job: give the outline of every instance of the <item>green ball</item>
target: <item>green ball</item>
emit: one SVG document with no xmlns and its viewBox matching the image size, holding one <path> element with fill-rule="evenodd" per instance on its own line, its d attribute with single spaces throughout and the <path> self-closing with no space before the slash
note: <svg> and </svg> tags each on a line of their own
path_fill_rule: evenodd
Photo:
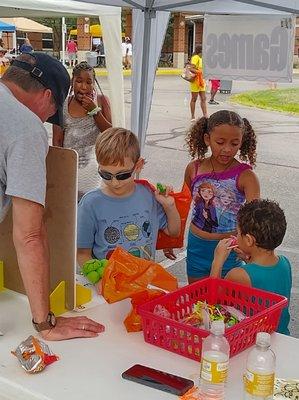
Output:
<svg viewBox="0 0 299 400">
<path fill-rule="evenodd" d="M 100 274 L 98 271 L 92 271 L 90 272 L 86 275 L 86 276 L 89 281 L 94 284 L 98 282 L 101 279 Z"/>
<path fill-rule="evenodd" d="M 92 271 L 96 271 L 97 269 L 101 264 L 99 260 L 95 259 L 91 259 L 84 263 L 82 267 L 82 272 L 84 276 L 86 276 Z"/>
</svg>

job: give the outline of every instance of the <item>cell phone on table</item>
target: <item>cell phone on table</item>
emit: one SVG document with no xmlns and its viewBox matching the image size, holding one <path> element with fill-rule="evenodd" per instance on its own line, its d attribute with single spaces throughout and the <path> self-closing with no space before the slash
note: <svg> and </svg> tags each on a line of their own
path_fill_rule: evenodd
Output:
<svg viewBox="0 0 299 400">
<path fill-rule="evenodd" d="M 165 372 L 148 367 L 142 365 L 136 364 L 121 374 L 123 378 L 129 380 L 157 389 L 180 396 L 186 393 L 190 389 L 194 386 L 194 382 L 191 380 Z"/>
</svg>

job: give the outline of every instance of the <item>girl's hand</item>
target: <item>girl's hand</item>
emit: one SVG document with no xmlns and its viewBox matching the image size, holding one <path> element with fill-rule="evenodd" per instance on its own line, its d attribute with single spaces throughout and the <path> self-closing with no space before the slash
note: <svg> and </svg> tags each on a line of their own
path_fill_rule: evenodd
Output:
<svg viewBox="0 0 299 400">
<path fill-rule="evenodd" d="M 164 194 L 161 194 L 157 189 L 154 194 L 157 201 L 161 204 L 164 209 L 167 208 L 173 207 L 175 205 L 175 201 L 173 197 L 168 195 L 170 194 L 169 193 L 173 191 L 173 190 L 172 186 L 166 186 L 166 190 Z"/>
<path fill-rule="evenodd" d="M 81 103 L 83 108 L 88 112 L 94 110 L 97 106 L 96 102 L 95 101 L 92 97 L 88 95 L 84 95 L 82 99 L 82 103 Z"/>
</svg>

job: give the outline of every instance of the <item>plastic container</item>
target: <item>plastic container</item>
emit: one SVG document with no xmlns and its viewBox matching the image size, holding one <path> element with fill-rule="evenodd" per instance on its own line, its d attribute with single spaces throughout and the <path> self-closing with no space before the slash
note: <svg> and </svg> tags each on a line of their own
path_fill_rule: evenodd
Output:
<svg viewBox="0 0 299 400">
<path fill-rule="evenodd" d="M 223 319 L 218 321 L 213 321 L 211 325 L 211 334 L 203 340 L 201 361 L 200 382 L 199 386 L 200 400 L 224 400 L 225 396 L 225 389 L 227 380 L 230 348 L 227 340 L 224 336 L 225 328 Z"/>
<path fill-rule="evenodd" d="M 258 332 L 256 339 L 256 344 L 249 354 L 247 359 L 246 370 L 244 377 L 244 400 L 272 400 L 273 398 L 275 373 L 276 359 L 274 352 L 270 348 L 270 344 L 271 338 L 269 334 L 264 332 Z"/>
<path fill-rule="evenodd" d="M 92 67 L 96 67 L 97 65 L 97 59 L 98 55 L 97 52 L 86 52 L 86 60 L 88 64 Z"/>
<path fill-rule="evenodd" d="M 232 81 L 230 80 L 221 80 L 220 85 L 220 90 L 219 88 L 220 93 L 226 94 L 230 94 L 232 90 Z"/>
<path fill-rule="evenodd" d="M 200 300 L 212 304 L 220 304 L 232 306 L 238 309 L 247 316 L 243 321 L 225 330 L 225 335 L 230 345 L 230 357 L 234 356 L 255 343 L 256 333 L 262 331 L 271 333 L 277 329 L 282 309 L 287 306 L 288 301 L 285 297 L 269 292 L 253 288 L 217 278 L 206 278 L 184 287 L 174 292 L 146 303 L 139 307 L 138 311 L 142 319 L 144 338 L 146 342 L 200 362 L 202 346 L 202 339 L 209 335 L 209 331 L 191 326 L 179 321 L 185 316 L 191 314 L 193 304 Z M 171 318 L 163 317 L 152 313 L 157 304 L 164 306 L 171 313 Z"/>
</svg>

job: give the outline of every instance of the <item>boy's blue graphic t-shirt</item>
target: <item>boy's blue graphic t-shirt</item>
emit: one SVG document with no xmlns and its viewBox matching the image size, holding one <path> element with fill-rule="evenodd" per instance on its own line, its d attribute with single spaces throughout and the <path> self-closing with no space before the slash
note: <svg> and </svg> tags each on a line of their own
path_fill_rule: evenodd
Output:
<svg viewBox="0 0 299 400">
<path fill-rule="evenodd" d="M 246 271 L 250 278 L 252 287 L 268 291 L 279 294 L 288 298 L 289 302 L 290 302 L 292 283 L 292 279 L 291 266 L 289 260 L 284 256 L 280 255 L 277 263 L 272 266 L 263 266 L 253 263 L 247 264 L 241 267 Z M 290 320 L 289 308 L 289 304 L 282 312 L 277 332 L 284 334 L 289 335 L 288 325 Z"/>
<path fill-rule="evenodd" d="M 93 257 L 100 259 L 109 257 L 114 249 L 118 246 L 122 247 L 133 255 L 147 259 L 154 259 L 157 239 L 159 229 L 164 229 L 167 224 L 167 219 L 163 208 L 156 200 L 153 193 L 148 188 L 141 184 L 136 184 L 134 193 L 127 197 L 111 197 L 106 195 L 99 189 L 92 190 L 83 196 L 78 207 L 78 221 L 77 248 L 91 248 Z"/>
</svg>

